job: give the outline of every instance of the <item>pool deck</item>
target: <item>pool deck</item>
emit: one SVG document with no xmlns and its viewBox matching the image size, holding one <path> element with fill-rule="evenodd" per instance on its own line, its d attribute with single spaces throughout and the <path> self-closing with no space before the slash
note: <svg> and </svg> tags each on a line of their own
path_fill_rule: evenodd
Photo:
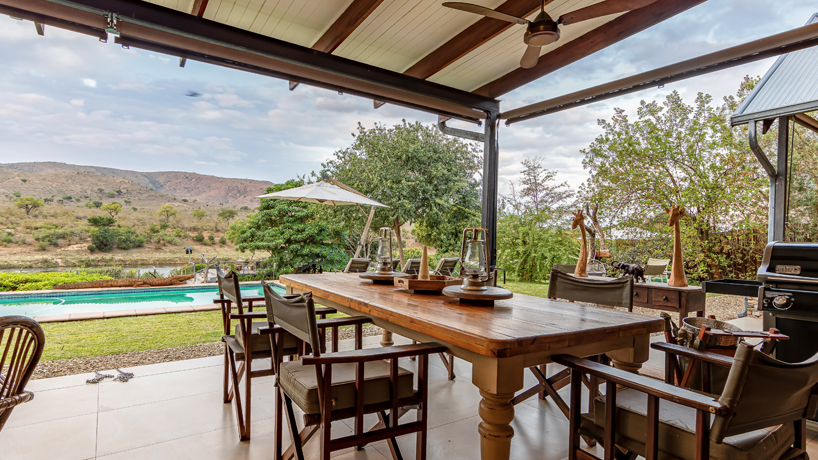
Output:
<svg viewBox="0 0 818 460">
<path fill-rule="evenodd" d="M 180 313 L 189 313 L 220 310 L 219 304 L 210 304 L 193 306 L 183 305 L 172 307 L 123 310 L 52 315 L 38 316 L 33 317 L 37 322 L 43 323 L 95 320 L 125 317 L 143 316 Z M 18 295 L 23 296 L 28 295 L 73 292 L 100 292 L 99 288 L 93 289 L 55 290 L 25 291 L 18 291 L 2 294 L 5 295 Z M 217 287 L 217 283 L 203 283 L 195 285 L 163 286 L 130 288 L 108 288 L 104 291 L 125 291 L 133 289 L 166 289 L 170 287 Z M 282 287 L 286 287 L 277 280 L 264 281 Z M 240 282 L 243 285 L 258 284 L 259 281 Z"/>
</svg>

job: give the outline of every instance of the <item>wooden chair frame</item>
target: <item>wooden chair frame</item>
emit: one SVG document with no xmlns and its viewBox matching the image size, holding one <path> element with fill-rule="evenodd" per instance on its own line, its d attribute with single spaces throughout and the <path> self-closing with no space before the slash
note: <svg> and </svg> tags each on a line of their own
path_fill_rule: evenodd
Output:
<svg viewBox="0 0 818 460">
<path fill-rule="evenodd" d="M 441 258 L 438 264 L 434 271 L 434 274 L 444 276 L 448 276 L 455 277 L 454 273 L 457 267 L 458 261 L 459 263 L 459 258 Z"/>
<path fill-rule="evenodd" d="M 34 319 L 23 316 L 13 315 L 0 317 L 0 432 L 8 420 L 14 408 L 33 399 L 34 393 L 24 390 L 34 371 L 40 359 L 44 349 L 45 339 L 43 331 L 39 324 Z M 7 369 L 6 374 L 2 374 L 3 369 Z"/>
<path fill-rule="evenodd" d="M 645 442 L 645 460 L 655 460 L 659 458 L 659 409 L 661 400 L 667 400 L 696 410 L 695 460 L 705 460 L 709 458 L 711 440 L 721 443 L 721 439 L 712 439 L 710 435 L 711 425 L 711 415 L 724 416 L 733 414 L 733 408 L 722 403 L 713 396 L 673 385 L 648 377 L 628 372 L 588 360 L 567 355 L 554 356 L 554 361 L 567 367 L 571 373 L 571 385 L 569 427 L 569 460 L 584 460 L 599 459 L 580 448 L 580 437 L 592 437 L 604 447 L 603 460 L 625 459 L 634 460 L 638 454 L 616 445 L 617 389 L 622 387 L 634 389 L 647 395 L 647 404 Z M 606 383 L 604 435 L 600 436 L 581 428 L 581 403 L 582 383 L 588 374 Z M 679 345 L 658 343 L 651 345 L 656 349 L 688 357 L 719 366 L 730 367 L 734 364 L 733 358 L 719 354 L 696 350 Z M 806 458 L 806 418 L 801 418 L 793 421 L 795 437 L 793 444 L 779 459 L 786 460 L 797 458 Z M 813 397 L 818 392 L 812 388 Z"/>
<path fill-rule="evenodd" d="M 428 420 L 428 356 L 433 353 L 441 353 L 446 350 L 444 346 L 432 343 L 368 349 L 362 349 L 362 325 L 371 322 L 370 318 L 351 317 L 318 321 L 318 325 L 326 325 L 328 321 L 335 321 L 339 324 L 356 326 L 356 351 L 336 352 L 326 355 L 304 355 L 300 358 L 303 365 L 315 365 L 321 409 L 320 417 L 305 416 L 305 427 L 299 432 L 296 421 L 292 400 L 280 386 L 276 392 L 275 423 L 275 460 L 290 459 L 293 455 L 298 460 L 304 460 L 303 445 L 320 430 L 320 459 L 329 460 L 332 452 L 351 447 L 361 449 L 367 444 L 387 439 L 394 460 L 402 459 L 396 438 L 405 434 L 417 433 L 416 459 L 422 460 L 426 459 L 426 436 Z M 393 396 L 399 394 L 399 358 L 418 356 L 418 390 L 411 398 L 395 399 L 387 403 L 364 405 L 364 367 L 367 362 L 386 360 L 390 361 L 390 385 Z M 356 407 L 333 412 L 331 393 L 333 364 L 356 363 Z M 354 434 L 338 439 L 331 439 L 331 429 L 321 429 L 325 427 L 331 427 L 332 421 L 346 418 L 355 418 Z M 283 359 L 281 334 L 286 332 L 281 326 L 273 325 L 259 331 L 264 334 L 270 334 L 271 346 L 276 356 Z M 285 411 L 293 443 L 282 453 L 283 416 Z M 364 414 L 378 414 L 379 423 L 366 432 L 363 427 Z M 418 410 L 417 421 L 399 424 L 399 419 L 411 409 Z M 299 339 L 299 349 L 309 351 L 309 345 Z M 280 372 L 281 359 L 275 359 L 276 372 Z"/>
<path fill-rule="evenodd" d="M 250 439 L 251 429 L 252 391 L 251 378 L 275 375 L 275 369 L 272 350 L 268 350 L 271 363 L 269 368 L 254 370 L 252 364 L 254 354 L 259 355 L 253 349 L 253 341 L 252 326 L 253 320 L 267 320 L 266 312 L 253 312 L 253 304 L 257 299 L 242 300 L 237 272 L 232 271 L 236 295 L 232 299 L 220 288 L 219 299 L 213 301 L 220 304 L 222 314 L 224 351 L 223 398 L 224 404 L 231 403 L 235 398 L 235 407 L 240 440 L 245 441 Z M 242 333 L 243 342 L 238 344 L 241 349 L 236 349 L 235 344 L 231 348 L 232 339 L 237 339 L 233 334 L 233 320 L 237 320 Z M 315 312 L 321 319 L 325 319 L 326 315 L 337 313 L 335 308 L 318 308 Z M 332 344 L 333 350 L 337 350 L 338 344 L 338 326 L 327 325 L 332 329 Z M 244 408 L 242 404 L 242 395 L 237 390 L 240 386 L 242 378 L 246 375 L 245 383 Z M 236 353 L 243 353 L 245 359 L 236 359 Z M 322 326 L 321 335 L 324 339 L 326 329 Z M 222 273 L 217 273 L 218 278 L 223 278 Z M 233 308 L 237 309 L 238 313 L 232 313 Z M 243 307 L 247 304 L 247 312 Z M 246 359 L 248 355 L 252 359 Z"/>
</svg>

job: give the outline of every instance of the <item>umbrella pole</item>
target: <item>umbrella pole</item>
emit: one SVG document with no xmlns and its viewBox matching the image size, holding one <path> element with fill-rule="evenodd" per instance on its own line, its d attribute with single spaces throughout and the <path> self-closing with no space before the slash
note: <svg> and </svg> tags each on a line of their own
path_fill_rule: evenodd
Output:
<svg viewBox="0 0 818 460">
<path fill-rule="evenodd" d="M 355 253 L 354 258 L 358 258 L 361 250 L 364 244 L 364 241 L 369 230 L 374 214 L 376 207 L 372 206 L 365 226 Z"/>
</svg>

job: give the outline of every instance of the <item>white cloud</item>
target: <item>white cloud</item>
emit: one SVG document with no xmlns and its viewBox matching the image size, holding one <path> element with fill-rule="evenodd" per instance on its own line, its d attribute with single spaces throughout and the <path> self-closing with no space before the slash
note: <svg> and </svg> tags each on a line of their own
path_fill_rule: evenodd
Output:
<svg viewBox="0 0 818 460">
<path fill-rule="evenodd" d="M 97 86 L 97 81 L 93 79 L 87 78 L 83 78 L 82 81 L 83 85 L 87 87 L 96 88 Z"/>
<path fill-rule="evenodd" d="M 72 99 L 70 102 L 72 105 L 80 107 L 84 105 L 84 100 L 80 99 Z"/>
</svg>

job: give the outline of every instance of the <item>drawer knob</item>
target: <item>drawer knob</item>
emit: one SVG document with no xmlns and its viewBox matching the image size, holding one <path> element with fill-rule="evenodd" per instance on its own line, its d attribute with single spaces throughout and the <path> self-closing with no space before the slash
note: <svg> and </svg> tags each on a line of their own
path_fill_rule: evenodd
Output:
<svg viewBox="0 0 818 460">
<path fill-rule="evenodd" d="M 663 296 L 663 301 L 667 301 L 669 300 L 667 296 Z"/>
<path fill-rule="evenodd" d="M 639 293 L 638 292 L 634 292 L 634 297 L 638 297 L 639 295 Z"/>
</svg>

